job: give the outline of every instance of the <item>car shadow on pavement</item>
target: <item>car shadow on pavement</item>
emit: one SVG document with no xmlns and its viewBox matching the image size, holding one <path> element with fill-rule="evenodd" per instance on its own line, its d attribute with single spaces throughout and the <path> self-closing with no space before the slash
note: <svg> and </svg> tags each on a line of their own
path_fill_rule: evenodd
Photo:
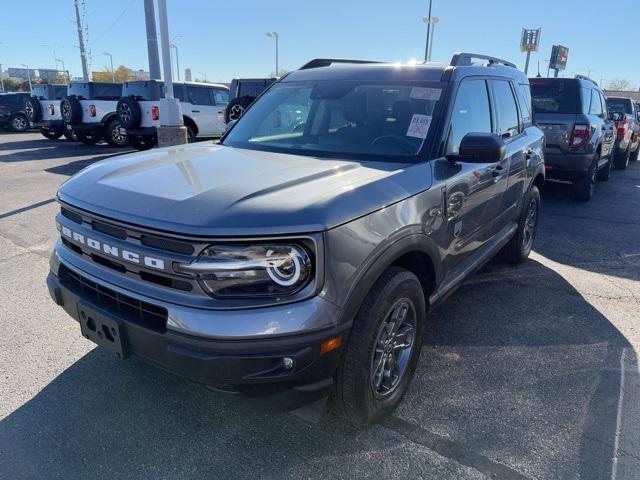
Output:
<svg viewBox="0 0 640 480">
<path fill-rule="evenodd" d="M 12 163 L 26 161 L 60 159 L 70 157 L 77 157 L 89 155 L 103 155 L 105 158 L 123 153 L 131 152 L 132 151 L 129 147 L 117 148 L 111 147 L 107 144 L 87 145 L 76 142 L 70 142 L 63 140 L 48 140 L 43 138 L 42 140 L 27 140 L 2 143 L 0 139 L 0 162 L 5 163 Z M 12 151 L 13 153 L 4 154 L 3 151 Z"/>
<path fill-rule="evenodd" d="M 135 360 L 121 362 L 100 349 L 93 349 L 50 382 L 38 394 L 0 421 L 0 470 L 8 478 L 346 478 L 377 476 L 381 478 L 481 478 L 479 466 L 457 472 L 470 450 L 532 478 L 609 478 L 615 446 L 621 459 L 640 469 L 640 462 L 627 455 L 625 442 L 616 442 L 622 352 L 635 362 L 635 356 L 624 337 L 561 276 L 534 260 L 525 267 L 527 274 L 516 280 L 494 275 L 504 270 L 500 265 L 481 271 L 433 313 L 414 383 L 394 417 L 415 428 L 412 436 L 388 423 L 363 430 L 348 427 L 331 415 L 314 425 L 289 414 L 266 415 Z M 428 446 L 432 437 L 444 438 L 458 447 L 436 455 Z M 634 375 L 628 371 L 627 381 L 637 381 L 637 368 Z"/>
<path fill-rule="evenodd" d="M 640 162 L 632 162 L 626 170 L 613 172 L 609 182 L 598 182 L 593 199 L 588 203 L 572 200 L 570 185 L 552 182 L 545 183 L 542 201 L 541 232 L 536 241 L 535 249 L 544 256 L 556 262 L 590 271 L 633 280 L 640 280 Z"/>
</svg>

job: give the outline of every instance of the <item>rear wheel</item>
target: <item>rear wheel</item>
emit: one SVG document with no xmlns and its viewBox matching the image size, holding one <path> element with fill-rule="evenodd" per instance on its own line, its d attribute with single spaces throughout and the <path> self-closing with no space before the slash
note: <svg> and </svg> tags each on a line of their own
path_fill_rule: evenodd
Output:
<svg viewBox="0 0 640 480">
<path fill-rule="evenodd" d="M 398 267 L 391 267 L 378 279 L 367 295 L 356 317 L 342 363 L 338 369 L 332 403 L 337 414 L 356 425 L 366 425 L 380 420 L 394 410 L 400 402 L 410 383 L 419 358 L 426 315 L 426 304 L 421 282 L 412 272 Z"/>
<path fill-rule="evenodd" d="M 503 253 L 507 261 L 514 264 L 522 263 L 527 260 L 536 237 L 540 206 L 540 192 L 536 186 L 532 185 L 529 193 L 526 198 L 521 216 L 516 233 L 504 248 Z"/>
<path fill-rule="evenodd" d="M 48 139 L 55 140 L 59 139 L 62 136 L 63 132 L 58 130 L 53 130 L 41 128 L 41 134 Z"/>
<path fill-rule="evenodd" d="M 121 133 L 121 127 L 120 122 L 116 119 L 115 119 L 109 122 L 105 128 L 105 132 L 104 137 L 108 144 L 113 147 L 124 147 L 130 145 L 126 133 Z"/>
<path fill-rule="evenodd" d="M 628 147 L 625 153 L 615 158 L 615 168 L 619 170 L 623 170 L 626 169 L 629 163 L 631 155 L 630 147 Z"/>
<path fill-rule="evenodd" d="M 86 145 L 93 145 L 100 141 L 101 137 L 100 133 L 96 131 L 90 132 L 77 132 L 76 134 L 78 141 L 79 141 Z"/>
<path fill-rule="evenodd" d="M 134 148 L 140 151 L 151 149 L 154 145 L 154 137 L 147 137 L 135 136 L 129 135 L 128 137 L 129 145 Z"/>
<path fill-rule="evenodd" d="M 597 176 L 597 168 L 599 156 L 598 157 L 597 153 L 587 173 L 584 178 L 573 182 L 572 186 L 573 188 L 574 198 L 581 201 L 590 201 L 594 193 Z"/>
<path fill-rule="evenodd" d="M 11 117 L 9 124 L 14 132 L 24 132 L 28 129 L 29 123 L 26 116 L 22 114 L 16 114 Z"/>
</svg>

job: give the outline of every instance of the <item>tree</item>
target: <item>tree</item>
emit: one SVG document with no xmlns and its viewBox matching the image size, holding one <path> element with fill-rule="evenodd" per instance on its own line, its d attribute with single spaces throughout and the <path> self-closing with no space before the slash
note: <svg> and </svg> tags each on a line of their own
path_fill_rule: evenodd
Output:
<svg viewBox="0 0 640 480">
<path fill-rule="evenodd" d="M 123 65 L 117 67 L 114 73 L 115 81 L 120 83 L 128 81 L 131 77 L 135 77 L 134 72 L 130 69 Z M 96 71 L 92 72 L 92 80 L 99 82 L 112 82 L 113 76 L 110 67 L 104 67 L 103 71 Z"/>
<path fill-rule="evenodd" d="M 628 91 L 632 90 L 631 82 L 625 79 L 620 78 L 616 78 L 609 81 L 607 85 L 607 90 L 622 91 Z"/>
<path fill-rule="evenodd" d="M 26 89 L 21 88 L 25 84 L 22 80 L 12 77 L 8 77 L 3 79 L 5 91 L 28 91 L 28 82 L 26 85 Z"/>
</svg>

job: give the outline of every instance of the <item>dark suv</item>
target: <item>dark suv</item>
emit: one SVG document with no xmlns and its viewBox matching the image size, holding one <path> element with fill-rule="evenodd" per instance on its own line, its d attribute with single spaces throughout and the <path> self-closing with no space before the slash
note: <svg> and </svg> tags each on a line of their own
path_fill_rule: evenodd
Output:
<svg viewBox="0 0 640 480">
<path fill-rule="evenodd" d="M 572 182 L 575 199 L 586 201 L 591 199 L 594 191 L 596 180 L 608 180 L 612 165 L 612 156 L 615 137 L 614 124 L 608 117 L 604 95 L 596 83 L 586 77 L 571 78 L 530 78 L 534 120 L 544 133 L 546 138 L 545 159 L 547 178 Z"/>
<path fill-rule="evenodd" d="M 616 136 L 614 152 L 615 164 L 617 169 L 626 169 L 630 160 L 637 161 L 640 150 L 640 113 L 635 102 L 629 98 L 608 96 L 606 100 L 607 107 L 612 118 L 615 122 Z"/>
<path fill-rule="evenodd" d="M 278 78 L 248 78 L 246 79 L 233 79 L 230 86 L 230 100 L 225 110 L 224 117 L 225 124 L 231 121 L 237 120 L 253 101 Z"/>
<path fill-rule="evenodd" d="M 544 174 L 543 134 L 531 121 L 528 78 L 512 64 L 492 57 L 457 53 L 448 66 L 429 64 L 403 66 L 328 60 L 313 61 L 278 81 L 254 102 L 221 140 L 127 155 L 92 165 L 63 184 L 57 194 L 61 209 L 55 219 L 61 236 L 56 245 L 47 282 L 53 300 L 79 322 L 82 334 L 122 358 L 133 355 L 223 392 L 259 397 L 256 406 L 271 404 L 289 408 L 330 395 L 334 409 L 356 424 L 366 424 L 380 419 L 398 405 L 418 364 L 428 311 L 454 291 L 464 279 L 500 251 L 513 263 L 526 261 L 535 239 Z"/>
<path fill-rule="evenodd" d="M 25 101 L 31 94 L 24 92 L 20 92 L 18 93 L 8 93 L 0 94 L 0 127 L 10 129 L 16 132 L 25 132 L 29 127 L 29 122 L 25 110 Z"/>
</svg>

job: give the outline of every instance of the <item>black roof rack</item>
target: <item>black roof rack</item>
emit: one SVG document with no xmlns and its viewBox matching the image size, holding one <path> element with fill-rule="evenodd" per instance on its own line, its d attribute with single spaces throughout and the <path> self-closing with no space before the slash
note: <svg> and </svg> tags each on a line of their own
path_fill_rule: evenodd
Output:
<svg viewBox="0 0 640 480">
<path fill-rule="evenodd" d="M 597 86 L 598 86 L 597 82 L 596 82 L 592 79 L 586 76 L 578 74 L 576 74 L 574 78 L 579 79 L 591 82 L 592 83 Z"/>
<path fill-rule="evenodd" d="M 513 68 L 517 68 L 515 64 L 499 58 L 485 55 L 470 53 L 460 52 L 456 52 L 453 56 L 450 63 L 451 66 L 469 66 L 473 65 L 472 59 L 486 60 L 488 65 L 502 65 L 507 66 Z"/>
<path fill-rule="evenodd" d="M 308 62 L 298 69 L 301 70 L 310 69 L 331 66 L 329 65 L 336 64 L 377 64 L 385 62 L 373 61 L 361 60 L 341 59 L 321 58 L 317 58 L 319 59 L 314 59 Z"/>
</svg>

